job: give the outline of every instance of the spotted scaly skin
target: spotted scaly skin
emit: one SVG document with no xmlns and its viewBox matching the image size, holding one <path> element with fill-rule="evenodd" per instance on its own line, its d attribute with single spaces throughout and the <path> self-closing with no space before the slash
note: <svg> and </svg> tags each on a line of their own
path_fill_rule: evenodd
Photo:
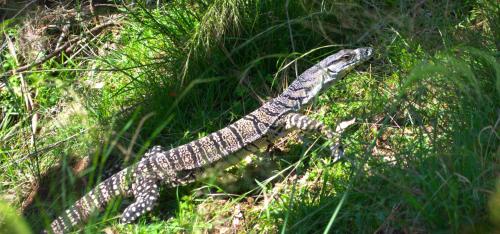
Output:
<svg viewBox="0 0 500 234">
<path fill-rule="evenodd" d="M 111 199 L 117 196 L 134 197 L 135 201 L 126 208 L 120 219 L 121 223 L 130 223 L 153 208 L 159 197 L 159 183 L 173 187 L 193 181 L 196 173 L 230 155 L 253 153 L 270 143 L 283 132 L 295 129 L 319 132 L 329 140 L 333 140 L 334 132 L 320 122 L 310 119 L 306 116 L 297 113 L 302 107 L 308 104 L 322 91 L 344 76 L 349 71 L 357 65 L 369 59 L 372 55 L 372 48 L 359 48 L 354 50 L 342 50 L 337 53 L 326 58 L 303 73 L 279 96 L 264 103 L 261 107 L 226 127 L 199 139 L 169 150 L 156 146 L 149 150 L 139 162 L 115 174 L 98 185 L 69 208 L 59 217 L 52 222 L 48 231 L 56 234 L 68 232 L 71 228 L 86 221 L 92 212 L 103 209 Z M 332 145 L 331 152 L 338 152 L 338 145 Z"/>
</svg>

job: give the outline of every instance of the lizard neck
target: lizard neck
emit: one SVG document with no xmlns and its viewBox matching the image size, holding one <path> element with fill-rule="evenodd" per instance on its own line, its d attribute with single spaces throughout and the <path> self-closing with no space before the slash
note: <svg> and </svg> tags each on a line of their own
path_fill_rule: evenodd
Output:
<svg viewBox="0 0 500 234">
<path fill-rule="evenodd" d="M 301 107 L 310 103 L 311 103 L 314 98 L 318 96 L 321 91 L 326 88 L 332 84 L 331 80 L 336 80 L 335 75 L 330 74 L 330 82 L 326 83 L 325 78 L 327 75 L 326 69 L 318 65 L 315 65 L 302 73 L 297 79 L 293 81 L 290 85 L 279 97 L 294 107 L 293 109 L 296 110 L 301 109 Z"/>
</svg>

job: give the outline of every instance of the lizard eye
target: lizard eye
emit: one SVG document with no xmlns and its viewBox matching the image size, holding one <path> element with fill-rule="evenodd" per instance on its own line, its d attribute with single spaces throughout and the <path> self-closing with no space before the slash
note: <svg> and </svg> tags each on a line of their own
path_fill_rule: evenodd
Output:
<svg viewBox="0 0 500 234">
<path fill-rule="evenodd" d="M 347 61 L 352 59 L 353 55 L 351 54 L 345 54 L 341 56 L 340 59 L 343 60 Z"/>
</svg>

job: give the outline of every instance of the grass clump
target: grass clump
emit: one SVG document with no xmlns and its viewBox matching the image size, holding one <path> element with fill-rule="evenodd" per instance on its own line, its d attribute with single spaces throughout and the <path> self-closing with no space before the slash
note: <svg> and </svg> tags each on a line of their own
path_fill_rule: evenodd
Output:
<svg viewBox="0 0 500 234">
<path fill-rule="evenodd" d="M 22 73 L 30 85 L 39 92 L 35 102 L 42 107 L 35 111 L 25 109 L 19 74 L 8 78 L 9 91 L 2 89 L 2 118 L 0 131 L 2 164 L 9 171 L 2 178 L 2 196 L 16 190 L 15 181 L 28 181 L 48 181 L 45 188 L 53 196 L 40 197 L 33 209 L 24 211 L 35 231 L 102 179 L 102 172 L 109 164 L 129 164 L 154 143 L 173 148 L 217 130 L 255 109 L 264 101 L 279 94 L 299 73 L 325 56 L 341 48 L 372 46 L 376 52 L 375 58 L 319 97 L 316 103 L 304 112 L 333 127 L 341 121 L 356 117 L 358 123 L 343 134 L 347 161 L 332 165 L 321 142 L 309 137 L 302 141 L 293 137 L 269 155 L 238 163 L 218 175 L 184 187 L 163 190 L 159 208 L 131 225 L 117 225 L 116 218 L 122 209 L 120 200 L 114 203 L 102 215 L 96 215 L 84 229 L 89 232 L 104 230 L 132 233 L 225 231 L 282 233 L 351 232 L 360 233 L 495 232 L 494 211 L 490 217 L 488 207 L 495 207 L 493 193 L 498 175 L 498 135 L 500 88 L 500 69 L 498 61 L 498 4 L 493 1 L 413 2 L 378 1 L 237 1 L 212 1 L 174 1 L 158 4 L 140 1 L 131 5 L 119 4 L 119 29 L 102 36 L 93 46 L 107 51 L 91 58 L 61 56 L 41 64 L 54 72 Z M 39 123 L 48 133 L 35 146 L 52 146 L 36 161 L 11 162 L 29 151 L 28 143 L 33 113 L 41 113 Z M 2 66 L 6 73 L 18 66 L 11 53 L 1 50 Z M 49 176 L 53 162 L 61 165 L 59 183 Z M 89 166 L 75 174 L 74 160 L 85 157 Z M 27 194 L 15 194 L 10 204 L 20 208 Z M 45 215 L 42 221 L 33 217 L 37 210 Z M 52 108 L 64 110 L 51 115 L 46 113 Z M 12 35 L 18 34 L 16 27 L 8 27 Z M 91 71 L 76 72 L 83 68 Z"/>
</svg>

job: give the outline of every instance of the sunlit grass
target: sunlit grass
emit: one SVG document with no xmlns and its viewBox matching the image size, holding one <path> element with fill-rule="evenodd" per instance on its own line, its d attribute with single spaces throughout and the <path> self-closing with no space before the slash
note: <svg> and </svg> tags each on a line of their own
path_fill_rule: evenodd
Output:
<svg viewBox="0 0 500 234">
<path fill-rule="evenodd" d="M 491 232 L 496 224 L 487 216 L 488 196 L 493 193 L 498 170 L 500 75 L 497 42 L 498 5 L 491 1 L 460 1 L 413 3 L 388 1 L 370 2 L 286 1 L 175 1 L 154 6 L 139 4 L 121 7 L 126 17 L 120 23 L 120 32 L 104 39 L 103 43 L 113 43 L 114 51 L 81 63 L 79 58 L 55 60 L 43 65 L 47 68 L 95 68 L 115 70 L 111 72 L 81 72 L 35 73 L 26 77 L 39 93 L 37 101 L 43 114 L 39 125 L 44 127 L 38 147 L 64 141 L 33 161 L 13 162 L 33 151 L 29 145 L 31 113 L 23 109 L 23 100 L 19 92 L 19 77 L 9 77 L 10 90 L 1 90 L 2 116 L 0 131 L 1 165 L 7 170 L 1 177 L 0 189 L 13 206 L 20 207 L 27 195 L 16 182 L 36 182 L 38 169 L 43 173 L 58 163 L 59 178 L 44 178 L 50 197 L 35 202 L 35 210 L 27 212 L 28 221 L 36 231 L 99 181 L 103 170 L 113 164 L 129 164 L 154 143 L 173 148 L 217 130 L 257 108 L 261 102 L 277 95 L 302 71 L 318 60 L 339 49 L 372 46 L 376 52 L 374 57 L 318 98 L 305 112 L 333 128 L 341 121 L 356 117 L 358 123 L 346 131 L 343 137 L 348 160 L 332 166 L 322 140 L 315 136 L 306 137 L 303 142 L 295 137 L 270 154 L 239 163 L 214 177 L 183 187 L 163 190 L 159 207 L 133 225 L 119 225 L 117 221 L 123 206 L 120 199 L 103 213 L 92 218 L 85 231 L 91 233 L 108 228 L 119 232 L 150 233 L 195 232 L 233 230 L 240 232 L 299 233 L 378 233 Z M 8 52 L 1 52 L 3 71 L 12 69 L 14 62 Z M 86 158 L 90 166 L 75 175 L 73 160 Z M 43 212 L 43 220 L 36 218 L 39 211 Z M 63 110 L 49 115 L 54 108 Z"/>
</svg>

